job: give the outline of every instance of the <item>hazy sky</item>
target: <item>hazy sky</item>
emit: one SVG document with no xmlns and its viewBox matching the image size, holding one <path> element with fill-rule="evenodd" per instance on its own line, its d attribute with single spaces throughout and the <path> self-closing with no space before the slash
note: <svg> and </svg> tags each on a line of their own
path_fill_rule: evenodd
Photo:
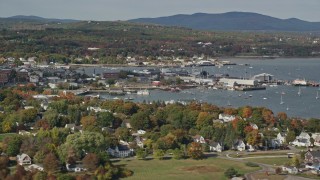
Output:
<svg viewBox="0 0 320 180">
<path fill-rule="evenodd" d="M 312 21 L 320 21 L 320 0 L 0 0 L 0 17 L 5 17 L 17 15 L 33 15 L 51 18 L 66 18 L 84 20 L 124 20 L 142 17 L 155 17 L 172 15 L 177 14 L 191 14 L 199 12 L 212 13 L 220 13 L 234 11 L 255 12 L 280 18 L 290 18 L 294 17 L 305 20 Z"/>
</svg>

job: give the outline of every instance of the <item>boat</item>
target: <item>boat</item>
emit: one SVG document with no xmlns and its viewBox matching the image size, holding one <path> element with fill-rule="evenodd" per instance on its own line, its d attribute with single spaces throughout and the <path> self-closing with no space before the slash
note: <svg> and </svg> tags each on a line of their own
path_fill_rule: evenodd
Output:
<svg viewBox="0 0 320 180">
<path fill-rule="evenodd" d="M 149 95 L 150 93 L 146 88 L 145 90 L 141 90 L 137 91 L 137 95 Z"/>
<path fill-rule="evenodd" d="M 288 104 L 286 110 L 289 111 L 289 109 Z"/>
<path fill-rule="evenodd" d="M 307 81 L 305 80 L 299 79 L 295 79 L 292 83 L 292 85 L 297 86 L 307 86 Z"/>
<path fill-rule="evenodd" d="M 126 100 L 131 100 L 135 99 L 131 97 L 127 97 L 127 98 L 124 99 Z"/>
<path fill-rule="evenodd" d="M 267 100 L 267 98 L 265 97 L 262 99 Z"/>
<path fill-rule="evenodd" d="M 281 99 L 280 104 L 284 104 L 283 98 L 281 94 Z"/>
<path fill-rule="evenodd" d="M 229 100 L 227 106 L 232 106 Z"/>
</svg>

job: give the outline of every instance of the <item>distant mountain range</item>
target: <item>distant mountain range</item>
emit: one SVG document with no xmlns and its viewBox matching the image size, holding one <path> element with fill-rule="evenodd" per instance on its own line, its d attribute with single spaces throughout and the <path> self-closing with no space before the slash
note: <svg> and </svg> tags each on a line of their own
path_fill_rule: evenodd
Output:
<svg viewBox="0 0 320 180">
<path fill-rule="evenodd" d="M 65 23 L 78 22 L 78 20 L 68 19 L 57 19 L 45 18 L 36 16 L 32 16 L 16 15 L 18 16 L 13 16 L 5 18 L 0 18 L 2 19 L 14 21 L 31 21 L 35 22 L 33 21 L 40 22 L 58 22 Z"/>
<path fill-rule="evenodd" d="M 300 31 L 320 31 L 320 22 L 309 22 L 294 18 L 286 19 L 281 19 L 255 13 L 241 12 L 227 12 L 229 13 L 215 14 L 198 13 L 190 15 L 182 15 L 184 14 L 170 16 L 166 17 L 150 18 L 142 18 L 129 20 L 129 22 L 144 23 L 148 23 L 164 25 L 169 26 L 178 26 L 201 30 L 210 30 L 233 31 Z"/>
</svg>

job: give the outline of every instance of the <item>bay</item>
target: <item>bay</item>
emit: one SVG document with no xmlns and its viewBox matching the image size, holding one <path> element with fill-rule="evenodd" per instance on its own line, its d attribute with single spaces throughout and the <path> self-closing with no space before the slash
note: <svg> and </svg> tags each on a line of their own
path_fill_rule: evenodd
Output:
<svg viewBox="0 0 320 180">
<path fill-rule="evenodd" d="M 266 107 L 271 109 L 276 114 L 279 112 L 286 112 L 290 117 L 313 118 L 320 118 L 320 99 L 316 99 L 317 91 L 320 91 L 318 87 L 301 87 L 302 96 L 298 96 L 298 87 L 285 85 L 282 85 L 274 87 L 269 87 L 265 90 L 253 91 L 246 92 L 206 89 L 192 89 L 184 90 L 178 93 L 158 90 L 151 91 L 149 96 L 128 95 L 117 98 L 124 98 L 133 97 L 135 102 L 150 101 L 167 101 L 174 100 L 189 101 L 194 100 L 211 103 L 220 106 L 239 107 L 248 105 L 255 107 Z M 240 59 L 225 59 L 238 64 L 238 65 L 218 67 L 197 67 L 200 69 L 208 71 L 211 74 L 228 74 L 233 77 L 237 77 L 248 78 L 261 73 L 268 73 L 274 75 L 274 79 L 285 80 L 293 80 L 298 78 L 319 82 L 320 80 L 320 58 L 288 58 L 266 59 Z M 114 68 L 91 68 L 84 68 L 85 74 L 92 74 L 94 69 L 97 74 L 114 70 Z M 119 67 L 118 69 L 130 70 L 137 69 L 145 69 L 145 67 L 131 68 Z M 115 97 L 107 94 L 101 94 L 102 98 L 111 99 Z M 184 68 L 191 73 L 192 68 Z M 284 103 L 280 105 L 281 95 Z"/>
</svg>

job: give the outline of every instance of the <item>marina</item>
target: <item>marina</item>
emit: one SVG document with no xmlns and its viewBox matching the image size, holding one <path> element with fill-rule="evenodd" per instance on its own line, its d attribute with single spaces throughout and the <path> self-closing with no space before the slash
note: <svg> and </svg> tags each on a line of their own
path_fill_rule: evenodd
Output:
<svg viewBox="0 0 320 180">
<path fill-rule="evenodd" d="M 268 84 L 263 88 L 266 90 L 256 91 L 257 90 L 250 91 L 250 94 L 245 91 L 222 90 L 216 87 L 205 86 L 201 88 L 194 88 L 200 85 L 195 85 L 187 89 L 183 89 L 179 92 L 165 91 L 160 88 L 150 88 L 148 96 L 137 95 L 134 91 L 132 94 L 125 94 L 119 98 L 129 100 L 137 102 L 168 101 L 174 102 L 181 101 L 189 102 L 195 100 L 202 102 L 208 102 L 220 106 L 231 107 L 235 108 L 248 105 L 250 106 L 267 107 L 271 109 L 275 114 L 279 112 L 285 112 L 290 116 L 308 118 L 312 117 L 319 118 L 320 101 L 318 101 L 319 97 L 317 94 L 319 90 L 318 85 L 306 86 L 295 86 L 289 83 L 284 83 L 279 85 L 275 84 Z M 312 59 L 290 59 L 281 58 L 277 59 L 266 59 L 262 60 L 244 59 L 231 59 L 231 61 L 240 64 L 248 64 L 248 66 L 244 65 L 240 65 L 224 66 L 220 68 L 216 66 L 202 67 L 200 68 L 207 71 L 211 74 L 228 74 L 234 77 L 251 77 L 256 74 L 265 73 L 270 73 L 278 80 L 285 82 L 292 82 L 296 79 L 305 79 L 314 82 L 319 82 L 320 74 L 318 70 L 320 66 L 320 59 L 316 58 Z M 101 92 L 101 98 L 108 99 L 112 99 L 115 97 L 105 92 Z M 95 71 L 102 73 L 109 70 L 107 68 L 102 68 Z M 132 70 L 132 68 L 124 67 L 116 67 L 119 69 L 128 70 Z M 85 68 L 86 73 L 92 72 L 94 68 Z M 192 68 L 188 67 L 183 69 L 192 73 Z M 143 88 L 136 87 L 136 90 L 143 90 Z M 283 102 L 279 101 L 282 95 Z M 144 69 L 142 66 L 137 69 Z"/>
</svg>

